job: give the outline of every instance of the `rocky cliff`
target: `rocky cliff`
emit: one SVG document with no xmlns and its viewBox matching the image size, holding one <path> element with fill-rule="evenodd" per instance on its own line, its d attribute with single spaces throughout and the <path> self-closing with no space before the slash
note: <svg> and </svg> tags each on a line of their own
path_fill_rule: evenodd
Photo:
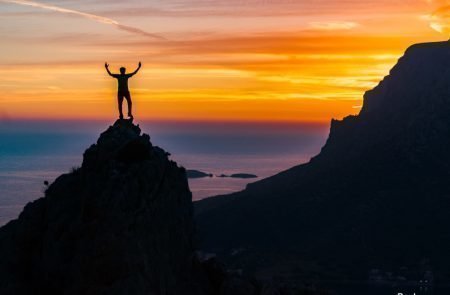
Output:
<svg viewBox="0 0 450 295">
<path fill-rule="evenodd" d="M 196 204 L 198 225 L 203 248 L 220 254 L 234 267 L 252 270 L 287 268 L 298 276 L 314 273 L 321 278 L 367 279 L 369 270 L 375 268 L 394 272 L 400 269 L 418 270 L 431 269 L 443 280 L 450 274 L 450 258 L 446 253 L 450 245 L 450 152 L 450 42 L 439 42 L 412 45 L 386 77 L 376 87 L 365 94 L 363 107 L 359 115 L 332 121 L 329 138 L 319 154 L 308 163 L 294 167 L 277 175 L 251 184 L 242 192 L 201 201 Z M 238 255 L 232 255 L 236 249 L 241 249 Z"/>
<path fill-rule="evenodd" d="M 0 294 L 202 294 L 198 271 L 195 267 L 193 241 L 194 227 L 191 198 L 184 168 L 169 160 L 165 151 L 151 144 L 149 136 L 141 133 L 139 127 L 126 120 L 119 120 L 101 135 L 97 142 L 85 151 L 81 167 L 59 177 L 46 190 L 45 197 L 28 204 L 17 219 L 0 228 Z"/>
</svg>

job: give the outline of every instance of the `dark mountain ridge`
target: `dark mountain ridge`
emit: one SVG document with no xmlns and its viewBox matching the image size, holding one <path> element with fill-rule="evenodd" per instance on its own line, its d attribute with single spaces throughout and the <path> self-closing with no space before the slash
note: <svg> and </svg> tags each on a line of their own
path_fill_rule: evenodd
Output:
<svg viewBox="0 0 450 295">
<path fill-rule="evenodd" d="M 367 279 L 369 270 L 375 268 L 395 271 L 401 267 L 415 270 L 432 269 L 442 278 L 450 273 L 450 257 L 447 253 L 450 243 L 450 46 L 449 41 L 412 45 L 386 77 L 373 89 L 365 93 L 363 106 L 359 115 L 332 121 L 329 138 L 319 154 L 308 163 L 294 167 L 276 175 L 251 184 L 242 192 L 201 201 L 196 204 L 197 219 L 204 249 L 218 253 L 237 268 L 268 271 L 282 267 L 294 269 L 299 273 L 313 269 L 320 278 Z M 238 255 L 231 255 L 234 249 L 246 249 Z"/>
</svg>

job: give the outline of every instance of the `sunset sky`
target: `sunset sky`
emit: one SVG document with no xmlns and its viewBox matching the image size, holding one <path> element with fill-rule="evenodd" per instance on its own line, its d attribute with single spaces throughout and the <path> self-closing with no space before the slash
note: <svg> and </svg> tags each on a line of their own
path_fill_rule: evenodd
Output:
<svg viewBox="0 0 450 295">
<path fill-rule="evenodd" d="M 393 1 L 389 0 L 319 0 L 311 1 L 289 0 L 156 0 L 149 1 L 97 0 L 22 1 L 17 0 L 0 0 L 0 64 L 2 71 L 0 82 L 0 119 L 44 118 L 49 119 L 103 119 L 116 116 L 116 81 L 106 74 L 103 65 L 108 60 L 114 73 L 122 65 L 132 72 L 140 60 L 144 64 L 141 72 L 130 81 L 137 117 L 145 119 L 170 120 L 223 121 L 288 121 L 322 123 L 359 112 L 364 91 L 374 87 L 382 77 L 386 75 L 407 47 L 413 43 L 446 40 L 450 29 L 450 1 L 416 0 Z"/>
</svg>

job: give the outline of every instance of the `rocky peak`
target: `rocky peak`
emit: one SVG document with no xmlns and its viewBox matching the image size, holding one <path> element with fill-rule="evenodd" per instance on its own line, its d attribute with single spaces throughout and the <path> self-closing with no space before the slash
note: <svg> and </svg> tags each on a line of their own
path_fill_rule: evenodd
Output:
<svg viewBox="0 0 450 295">
<path fill-rule="evenodd" d="M 385 171 L 393 176 L 408 178 L 413 181 L 439 178 L 444 179 L 443 175 L 449 175 L 450 157 L 445 147 L 450 144 L 450 42 L 442 42 L 418 44 L 411 46 L 399 60 L 386 77 L 373 89 L 365 93 L 363 107 L 359 115 L 346 117 L 342 120 L 332 120 L 329 137 L 320 154 L 311 161 L 313 165 L 318 165 L 324 170 L 334 166 L 339 167 L 344 167 L 343 163 L 356 163 L 351 166 L 368 175 L 373 174 L 374 166 L 381 173 Z M 352 175 L 356 171 L 349 171 Z"/>
<path fill-rule="evenodd" d="M 103 133 L 95 144 L 86 150 L 81 167 L 59 177 L 49 186 L 44 197 L 27 205 L 17 220 L 12 221 L 0 229 L 0 294 L 182 294 L 202 294 L 195 278 L 198 274 L 194 263 L 192 202 L 185 171 L 167 157 L 167 153 L 151 144 L 149 135 L 141 134 L 140 128 L 127 120 L 118 120 Z"/>
<path fill-rule="evenodd" d="M 367 91 L 364 97 L 364 103 L 361 111 L 361 115 L 376 114 L 377 117 L 384 117 L 383 114 L 403 113 L 417 115 L 414 111 L 425 111 L 431 109 L 433 112 L 440 111 L 434 107 L 440 105 L 449 111 L 450 91 L 448 84 L 450 77 L 450 42 L 446 41 L 445 42 L 423 43 L 413 45 L 407 49 L 404 55 L 392 69 L 388 75 L 374 89 Z"/>
</svg>

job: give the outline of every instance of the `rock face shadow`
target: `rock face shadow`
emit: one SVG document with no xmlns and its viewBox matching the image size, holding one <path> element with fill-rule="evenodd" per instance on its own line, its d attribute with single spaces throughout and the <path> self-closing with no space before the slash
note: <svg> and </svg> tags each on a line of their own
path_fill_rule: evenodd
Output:
<svg viewBox="0 0 450 295">
<path fill-rule="evenodd" d="M 85 151 L 81 167 L 68 174 L 61 175 L 46 190 L 45 197 L 28 204 L 18 219 L 10 222 L 0 229 L 0 294 L 181 294 L 204 294 L 207 285 L 200 283 L 201 269 L 196 266 L 193 241 L 194 227 L 191 196 L 186 177 L 185 169 L 168 159 L 166 151 L 152 145 L 149 135 L 141 134 L 141 129 L 130 120 L 118 120 L 101 135 L 97 142 Z"/>
</svg>

